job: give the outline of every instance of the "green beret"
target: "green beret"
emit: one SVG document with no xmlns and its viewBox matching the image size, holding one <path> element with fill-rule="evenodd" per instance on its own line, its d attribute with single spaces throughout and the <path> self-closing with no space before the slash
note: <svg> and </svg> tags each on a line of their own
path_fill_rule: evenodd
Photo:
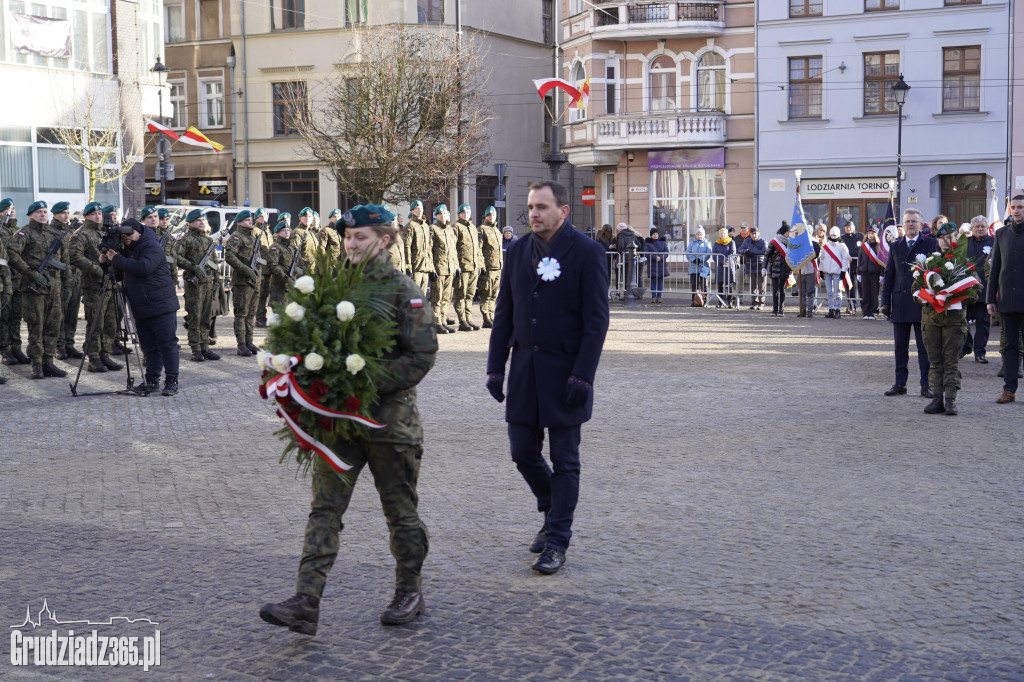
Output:
<svg viewBox="0 0 1024 682">
<path fill-rule="evenodd" d="M 291 218 L 291 214 L 287 212 L 279 214 L 279 221 L 284 221 L 288 222 Z"/>
<path fill-rule="evenodd" d="M 336 215 L 340 217 L 342 213 L 339 208 L 333 208 L 328 215 L 328 220 Z"/>
<path fill-rule="evenodd" d="M 277 234 L 285 229 L 290 229 L 288 223 L 284 221 L 280 221 L 274 228 L 272 233 Z"/>
<path fill-rule="evenodd" d="M 305 207 L 298 213 L 298 217 L 301 217 L 305 215 L 309 215 L 313 216 L 314 212 L 310 207 Z"/>
<path fill-rule="evenodd" d="M 497 216 L 497 212 L 494 206 L 488 206 L 485 210 L 483 214 L 484 218 L 485 217 L 489 215 L 493 215 Z"/>
<path fill-rule="evenodd" d="M 83 210 L 83 216 L 87 216 L 96 211 L 102 211 L 102 205 L 98 202 L 93 201 L 87 204 Z"/>
<path fill-rule="evenodd" d="M 459 205 L 458 209 L 458 213 L 467 212 L 471 210 L 471 208 L 469 204 L 465 203 Z"/>
<path fill-rule="evenodd" d="M 62 201 L 54 204 L 51 208 L 51 213 L 61 213 L 70 209 L 70 203 L 66 201 Z"/>
<path fill-rule="evenodd" d="M 189 212 L 186 216 L 186 223 L 190 223 L 203 217 L 202 210 L 197 208 Z"/>
<path fill-rule="evenodd" d="M 162 219 L 167 218 L 170 216 L 170 212 L 166 209 L 165 208 L 161 208 L 157 210 L 157 213 L 158 217 Z"/>
<path fill-rule="evenodd" d="M 235 219 L 236 224 L 240 223 L 245 220 L 253 217 L 252 212 L 246 209 L 243 209 L 236 214 Z"/>
<path fill-rule="evenodd" d="M 955 233 L 957 227 L 951 223 L 947 222 L 938 227 L 933 236 L 938 237 L 947 236 Z"/>
<path fill-rule="evenodd" d="M 104 214 L 109 213 L 113 213 L 117 211 L 118 209 L 119 208 L 113 205 L 108 205 L 103 207 L 102 211 Z"/>
<path fill-rule="evenodd" d="M 341 217 L 340 222 L 347 227 L 361 227 L 390 224 L 396 216 L 380 205 L 367 204 L 353 207 Z"/>
<path fill-rule="evenodd" d="M 417 208 L 421 208 L 424 206 L 423 205 L 422 201 L 418 200 L 414 200 L 410 205 L 410 210 L 413 210 Z"/>
<path fill-rule="evenodd" d="M 268 217 L 269 215 L 268 211 L 263 207 L 259 207 L 253 214 L 254 220 L 258 220 L 261 216 Z"/>
<path fill-rule="evenodd" d="M 436 207 L 434 211 L 434 215 L 437 215 L 441 213 L 446 212 L 448 211 L 447 207 L 445 204 L 441 204 Z"/>
<path fill-rule="evenodd" d="M 152 214 L 157 213 L 157 209 L 151 205 L 147 205 L 142 208 L 139 215 L 140 220 L 145 218 Z"/>
<path fill-rule="evenodd" d="M 38 210 L 48 208 L 47 202 L 40 200 L 33 203 L 29 205 L 26 215 L 30 215 Z"/>
<path fill-rule="evenodd" d="M 13 199 L 9 198 L 5 198 L 0 201 L 0 211 L 5 211 L 10 208 L 13 203 Z"/>
</svg>

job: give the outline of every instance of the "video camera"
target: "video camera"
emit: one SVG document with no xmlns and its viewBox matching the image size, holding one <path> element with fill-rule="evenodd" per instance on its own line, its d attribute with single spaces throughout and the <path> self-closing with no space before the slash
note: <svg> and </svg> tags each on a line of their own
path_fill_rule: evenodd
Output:
<svg viewBox="0 0 1024 682">
<path fill-rule="evenodd" d="M 102 224 L 102 238 L 98 248 L 100 252 L 104 252 L 108 250 L 119 252 L 123 251 L 123 244 L 120 237 L 124 235 L 131 235 L 134 231 L 132 227 L 117 223 L 113 218 L 105 215 Z"/>
</svg>

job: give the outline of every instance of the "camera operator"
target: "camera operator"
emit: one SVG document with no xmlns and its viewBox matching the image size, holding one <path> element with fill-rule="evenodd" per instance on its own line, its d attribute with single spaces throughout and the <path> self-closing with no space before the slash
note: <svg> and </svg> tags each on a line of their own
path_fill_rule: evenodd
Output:
<svg viewBox="0 0 1024 682">
<path fill-rule="evenodd" d="M 100 263 L 110 263 L 116 276 L 123 278 L 125 294 L 131 306 L 146 364 L 145 373 L 146 388 L 153 392 L 157 391 L 161 370 L 166 374 L 162 396 L 174 396 L 178 389 L 179 357 L 176 334 L 178 302 L 174 286 L 169 275 L 167 259 L 154 231 L 136 220 L 128 219 L 121 223 L 121 228 L 130 228 L 132 233 L 120 235 L 123 247 L 120 253 L 109 248 L 100 255 Z"/>
</svg>

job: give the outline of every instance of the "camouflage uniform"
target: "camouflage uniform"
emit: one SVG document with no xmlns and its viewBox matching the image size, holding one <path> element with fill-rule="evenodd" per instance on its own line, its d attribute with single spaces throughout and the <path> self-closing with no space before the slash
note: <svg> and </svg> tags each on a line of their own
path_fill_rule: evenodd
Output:
<svg viewBox="0 0 1024 682">
<path fill-rule="evenodd" d="M 479 272 L 483 265 L 483 258 L 480 246 L 478 228 L 471 221 L 460 219 L 454 223 L 456 238 L 458 259 L 460 271 L 456 278 L 455 285 L 455 308 L 458 319 L 463 327 L 476 327 L 472 323 L 472 305 L 476 292 Z"/>
<path fill-rule="evenodd" d="M 293 248 L 301 248 L 300 260 L 302 269 L 308 274 L 312 273 L 315 269 L 315 260 L 318 253 L 323 249 L 319 238 L 316 233 L 300 223 L 292 232 L 290 240 Z"/>
<path fill-rule="evenodd" d="M 253 344 L 254 327 L 258 304 L 259 284 L 261 277 L 250 266 L 253 250 L 258 249 L 259 239 L 253 232 L 253 228 L 238 225 L 234 233 L 229 239 L 225 248 L 225 260 L 231 268 L 231 287 L 234 306 L 234 330 L 236 342 L 240 347 Z"/>
<path fill-rule="evenodd" d="M 65 262 L 68 266 L 63 274 L 61 307 L 63 320 L 58 336 L 57 344 L 58 352 L 64 351 L 66 356 L 66 349 L 74 345 L 82 294 L 81 285 L 81 276 L 78 269 L 69 262 Z M 71 239 L 74 234 L 68 234 L 65 238 L 65 247 L 68 258 L 71 259 Z M 62 232 L 67 226 L 57 223 L 55 219 L 50 224 Z"/>
<path fill-rule="evenodd" d="M 188 342 L 193 353 L 210 350 L 210 328 L 214 313 L 214 297 L 216 293 L 217 281 L 212 268 L 216 258 L 216 252 L 209 258 L 206 268 L 200 269 L 199 264 L 213 242 L 203 231 L 190 227 L 177 243 L 177 251 L 176 255 L 178 266 L 186 272 L 184 292 L 184 300 L 186 312 L 189 318 L 188 333 Z"/>
<path fill-rule="evenodd" d="M 437 349 L 433 312 L 413 281 L 392 267 L 379 267 L 369 277 L 396 281 L 397 290 L 388 296 L 398 326 L 396 347 L 382 363 L 387 376 L 378 387 L 380 398 L 371 411 L 374 419 L 387 423 L 388 427 L 372 431 L 367 441 L 356 442 L 337 440 L 327 445 L 354 468 L 348 474 L 354 482 L 364 466 L 368 464 L 379 494 L 391 537 L 390 546 L 396 561 L 396 589 L 417 593 L 421 587 L 421 568 L 428 551 L 428 532 L 417 513 L 418 497 L 416 489 L 421 458 L 423 433 L 416 405 L 416 386 L 433 366 Z M 321 598 L 327 575 L 337 558 L 342 518 L 351 498 L 354 484 L 347 484 L 319 458 L 314 467 L 312 486 L 313 497 L 297 579 L 297 593 Z M 385 264 L 386 254 L 381 253 L 369 265 L 370 269 Z"/>
<path fill-rule="evenodd" d="M 295 253 L 288 239 L 278 236 L 271 247 L 269 253 L 267 268 L 271 278 L 269 288 L 269 301 L 271 306 L 284 304 L 289 284 L 293 281 L 289 277 L 289 273 Z"/>
<path fill-rule="evenodd" d="M 261 277 L 258 299 L 256 307 L 256 327 L 266 327 L 267 308 L 271 291 L 270 264 L 270 250 L 275 242 L 272 227 L 268 222 L 254 224 L 254 233 L 259 235 L 261 256 L 268 264 L 264 266 Z"/>
<path fill-rule="evenodd" d="M 457 244 L 455 229 L 449 225 L 440 225 L 436 222 L 430 225 L 433 265 L 436 287 L 431 289 L 430 300 L 434 308 L 439 324 L 445 324 L 448 312 L 448 307 L 452 300 L 453 294 L 453 279 L 458 269 Z"/>
<path fill-rule="evenodd" d="M 329 226 L 320 226 L 318 236 L 326 251 L 331 255 L 334 260 L 340 260 L 342 255 L 343 247 L 340 237 L 334 228 Z"/>
<path fill-rule="evenodd" d="M 115 303 L 111 295 L 103 296 L 104 270 L 99 263 L 99 253 L 98 246 L 102 239 L 101 224 L 87 220 L 69 240 L 71 264 L 80 272 L 82 297 L 87 323 L 86 335 L 92 342 L 82 349 L 92 361 L 110 354 L 116 333 Z M 104 299 L 102 311 L 98 313 L 101 299 Z M 98 320 L 98 328 L 92 329 Z"/>
<path fill-rule="evenodd" d="M 392 264 L 400 273 L 407 274 L 407 262 L 405 256 L 407 250 L 401 234 L 396 234 L 396 239 L 388 248 L 388 253 Z"/>
<path fill-rule="evenodd" d="M 5 352 L 21 350 L 22 297 L 20 289 L 21 278 L 19 273 L 11 267 L 10 270 L 11 287 L 7 306 L 0 318 L 0 351 Z M 16 217 L 12 217 L 7 223 L 0 228 L 0 242 L 7 246 L 18 229 Z"/>
<path fill-rule="evenodd" d="M 37 270 L 54 240 L 60 239 L 62 233 L 31 218 L 28 225 L 15 233 L 8 247 L 8 260 L 10 265 L 22 274 L 22 313 L 28 327 L 28 355 L 33 364 L 38 363 L 52 365 L 57 350 L 57 340 L 63 320 L 63 312 L 61 306 L 61 286 L 62 272 L 53 266 L 48 269 L 49 284 L 37 285 Z M 64 265 L 68 263 L 66 246 L 63 241 L 52 259 Z"/>
<path fill-rule="evenodd" d="M 423 220 L 412 217 L 407 224 L 406 234 L 408 257 L 407 261 L 413 280 L 425 293 L 428 289 L 430 276 L 434 271 L 432 248 L 432 238 L 431 227 Z M 431 290 L 431 301 L 435 292 Z"/>
<path fill-rule="evenodd" d="M 12 283 L 10 267 L 6 264 L 7 258 L 7 253 L 4 241 L 0 238 L 0 319 L 6 319 L 7 312 L 10 304 L 10 300 L 13 287 Z M 0 383 L 5 383 L 4 379 Z"/>
<path fill-rule="evenodd" d="M 961 386 L 961 373 L 959 369 L 959 363 L 967 329 L 966 310 L 951 310 L 941 314 L 937 313 L 930 304 L 924 304 L 922 311 L 922 337 L 930 365 L 928 377 L 928 384 L 937 398 L 944 395 L 946 400 L 955 399 Z"/>
<path fill-rule="evenodd" d="M 481 250 L 483 257 L 483 265 L 484 275 L 479 285 L 481 301 L 480 308 L 485 327 L 490 327 L 493 318 L 503 262 L 502 233 L 494 223 L 490 222 L 485 219 L 478 228 Z"/>
</svg>

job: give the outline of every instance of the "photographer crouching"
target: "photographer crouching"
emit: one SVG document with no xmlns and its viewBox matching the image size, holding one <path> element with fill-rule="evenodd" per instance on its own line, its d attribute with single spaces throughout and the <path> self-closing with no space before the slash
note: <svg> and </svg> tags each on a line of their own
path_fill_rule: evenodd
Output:
<svg viewBox="0 0 1024 682">
<path fill-rule="evenodd" d="M 176 334 L 178 301 L 175 289 L 169 274 L 167 259 L 154 231 L 134 219 L 125 219 L 120 226 L 131 229 L 130 234 L 121 234 L 123 246 L 120 252 L 108 248 L 100 255 L 100 262 L 110 264 L 115 274 L 123 280 L 125 293 L 131 308 L 145 360 L 145 385 L 150 393 L 158 390 L 161 371 L 166 374 L 162 396 L 174 396 L 178 389 L 179 355 Z"/>
</svg>

